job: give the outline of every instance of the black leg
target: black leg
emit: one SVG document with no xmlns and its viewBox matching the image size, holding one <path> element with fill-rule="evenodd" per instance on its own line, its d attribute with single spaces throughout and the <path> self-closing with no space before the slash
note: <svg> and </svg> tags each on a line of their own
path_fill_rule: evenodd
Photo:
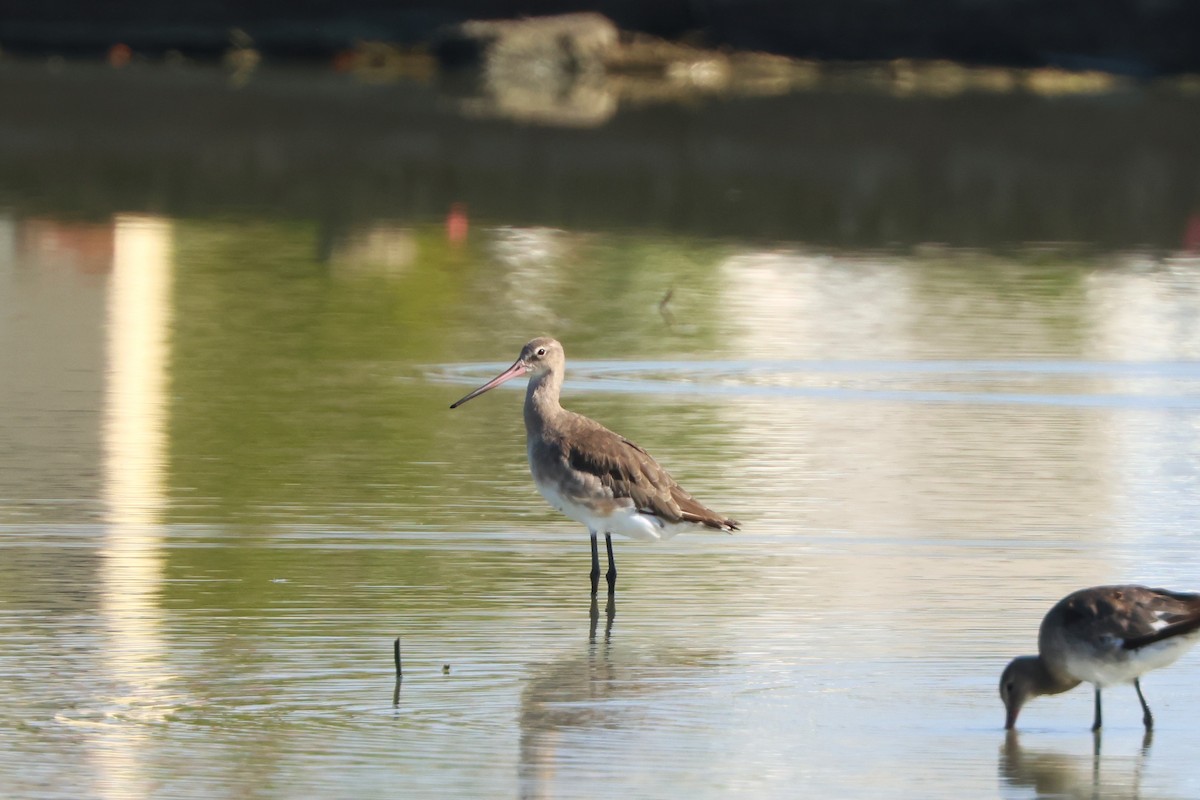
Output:
<svg viewBox="0 0 1200 800">
<path fill-rule="evenodd" d="M 591 556 L 591 569 L 590 576 L 592 597 L 597 594 L 600 572 L 597 536 L 596 532 L 590 530 Z"/>
<path fill-rule="evenodd" d="M 1099 686 L 1095 686 L 1095 712 L 1094 723 L 1092 727 L 1093 732 L 1101 729 L 1102 724 L 1101 705 L 1101 691 Z"/>
<path fill-rule="evenodd" d="M 1153 716 L 1145 700 L 1140 687 L 1140 679 L 1135 679 L 1134 683 L 1136 691 L 1144 713 L 1143 720 L 1144 725 L 1147 731 L 1153 729 Z"/>
<path fill-rule="evenodd" d="M 617 576 L 617 571 L 613 555 L 611 535 L 606 532 L 605 537 L 608 561 L 608 570 L 606 574 L 606 579 L 608 586 L 609 595 L 614 595 Z M 598 564 L 596 568 L 598 571 Z"/>
</svg>

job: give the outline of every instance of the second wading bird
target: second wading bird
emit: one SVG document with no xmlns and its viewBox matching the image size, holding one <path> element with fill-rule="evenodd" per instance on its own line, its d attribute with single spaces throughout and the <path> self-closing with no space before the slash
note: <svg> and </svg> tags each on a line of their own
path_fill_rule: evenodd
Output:
<svg viewBox="0 0 1200 800">
<path fill-rule="evenodd" d="M 739 523 L 707 508 L 685 491 L 643 448 L 591 419 L 563 408 L 559 401 L 566 364 L 563 346 L 553 338 L 541 337 L 527 343 L 511 367 L 451 405 L 452 409 L 513 378 L 529 374 L 524 409 L 529 464 L 536 487 L 552 507 L 587 527 L 591 542 L 591 593 L 597 593 L 600 572 L 597 535 L 604 533 L 608 560 L 607 582 L 610 595 L 614 593 L 617 576 L 611 537 L 613 533 L 644 540 L 661 540 L 689 530 L 737 531 Z"/>
<path fill-rule="evenodd" d="M 1024 702 L 1036 696 L 1063 693 L 1086 681 L 1095 686 L 1095 711 L 1093 731 L 1101 729 L 1101 688 L 1132 681 L 1143 710 L 1143 724 L 1148 731 L 1153 725 L 1153 717 L 1140 688 L 1140 676 L 1152 670 L 1170 665 L 1200 639 L 1200 596 L 1134 585 L 1092 587 L 1076 591 L 1059 601 L 1044 617 L 1038 634 L 1039 656 L 1020 656 L 1008 664 L 1001 677 L 999 691 L 1006 708 L 1006 728 L 1013 729 Z"/>
</svg>

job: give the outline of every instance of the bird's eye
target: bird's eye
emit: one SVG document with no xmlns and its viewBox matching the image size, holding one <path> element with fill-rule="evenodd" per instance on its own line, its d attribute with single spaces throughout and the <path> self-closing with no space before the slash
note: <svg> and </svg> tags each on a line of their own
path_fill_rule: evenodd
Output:
<svg viewBox="0 0 1200 800">
<path fill-rule="evenodd" d="M 545 348 L 540 348 L 536 351 L 536 355 L 541 356 L 545 356 L 546 352 Z"/>
</svg>

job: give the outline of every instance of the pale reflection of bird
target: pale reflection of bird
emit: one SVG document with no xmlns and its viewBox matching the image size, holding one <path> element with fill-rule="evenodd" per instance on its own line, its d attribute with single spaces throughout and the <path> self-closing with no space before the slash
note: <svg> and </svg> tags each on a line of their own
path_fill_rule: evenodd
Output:
<svg viewBox="0 0 1200 800">
<path fill-rule="evenodd" d="M 1008 730 L 999 755 L 998 772 L 1005 785 L 1015 788 L 1032 789 L 1038 798 L 1055 798 L 1059 800 L 1125 800 L 1140 797 L 1141 777 L 1154 735 L 1150 729 L 1145 732 L 1141 746 L 1135 755 L 1101 756 L 1099 735 L 1095 739 L 1089 755 L 1042 749 L 1022 749 L 1017 730 Z"/>
<path fill-rule="evenodd" d="M 555 509 L 586 526 L 591 537 L 591 592 L 596 595 L 600 573 L 597 534 L 604 533 L 608 559 L 607 581 L 609 594 L 614 593 L 617 575 L 610 536 L 615 533 L 642 540 L 661 540 L 689 530 L 737 531 L 738 523 L 707 508 L 691 496 L 641 447 L 586 417 L 562 408 L 559 401 L 565 369 L 565 355 L 562 345 L 554 339 L 542 336 L 525 344 L 517 360 L 507 370 L 454 403 L 452 409 L 512 378 L 529 374 L 524 411 L 530 469 L 539 492 Z"/>
<path fill-rule="evenodd" d="M 519 797 L 531 799 L 575 796 L 581 779 L 591 779 L 591 786 L 614 786 L 608 779 L 627 775 L 628 765 L 602 755 L 620 753 L 625 736 L 642 736 L 653 743 L 658 764 L 686 764 L 690 745 L 672 733 L 682 724 L 703 723 L 705 702 L 697 698 L 694 707 L 679 687 L 709 685 L 714 668 L 728 657 L 728 653 L 672 643 L 669 636 L 659 636 L 650 642 L 636 640 L 623 646 L 606 632 L 601 642 L 591 635 L 585 647 L 582 643 L 571 645 L 557 657 L 544 662 L 532 661 L 528 664 L 515 720 L 519 729 L 517 775 Z"/>
<path fill-rule="evenodd" d="M 1132 585 L 1094 587 L 1077 591 L 1058 602 L 1043 618 L 1038 637 L 1039 655 L 1019 657 L 1010 662 L 1002 674 L 999 689 L 1006 708 L 1006 728 L 1013 728 L 1023 705 L 1034 696 L 1063 693 L 1086 681 L 1095 686 L 1094 732 L 1101 728 L 1101 688 L 1132 681 L 1144 713 L 1143 722 L 1146 729 L 1153 727 L 1153 717 L 1140 688 L 1140 676 L 1152 670 L 1170 665 L 1200 639 L 1200 596 Z"/>
</svg>

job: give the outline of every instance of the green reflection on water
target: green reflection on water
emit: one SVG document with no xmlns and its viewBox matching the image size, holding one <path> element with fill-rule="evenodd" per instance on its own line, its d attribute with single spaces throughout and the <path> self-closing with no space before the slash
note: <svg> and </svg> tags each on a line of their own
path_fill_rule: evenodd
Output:
<svg viewBox="0 0 1200 800">
<path fill-rule="evenodd" d="M 512 241 L 504 232 L 454 247 L 438 225 L 397 230 L 411 245 L 410 257 L 391 271 L 380 271 L 351 256 L 323 256 L 319 232 L 306 224 L 185 222 L 177 226 L 175 302 L 172 336 L 170 443 L 171 520 L 265 524 L 277 522 L 379 526 L 439 524 L 455 518 L 443 509 L 460 504 L 486 506 L 488 499 L 474 496 L 491 471 L 510 477 L 525 473 L 518 403 L 504 394 L 451 415 L 446 406 L 458 389 L 424 382 L 421 369 L 432 364 L 468 360 L 507 361 L 528 336 L 545 331 L 569 338 L 572 356 L 670 353 L 682 344 L 699 353 L 717 348 L 720 330 L 709 309 L 717 293 L 713 266 L 727 248 L 618 237 L 597 242 L 555 231 L 533 232 L 546 242 Z M 604 402 L 616 427 L 635 401 L 619 399 Z M 545 250 L 527 270 L 515 262 Z"/>
<path fill-rule="evenodd" d="M 456 283 L 447 278 L 445 250 L 419 241 L 421 258 L 393 280 L 373 275 L 342 277 L 318 257 L 318 233 L 309 225 L 187 224 L 179 226 L 172 372 L 171 483 L 185 507 L 184 518 L 260 521 L 273 516 L 272 508 L 361 505 L 388 501 L 377 487 L 402 485 L 405 477 L 386 465 L 427 459 L 434 446 L 434 432 L 426 422 L 437 403 L 428 393 L 404 392 L 403 402 L 397 402 L 397 364 L 443 358 L 450 344 L 438 338 L 436 320 L 445 316 L 460 294 Z M 201 499 L 198 505 L 186 504 L 189 494 Z"/>
</svg>

